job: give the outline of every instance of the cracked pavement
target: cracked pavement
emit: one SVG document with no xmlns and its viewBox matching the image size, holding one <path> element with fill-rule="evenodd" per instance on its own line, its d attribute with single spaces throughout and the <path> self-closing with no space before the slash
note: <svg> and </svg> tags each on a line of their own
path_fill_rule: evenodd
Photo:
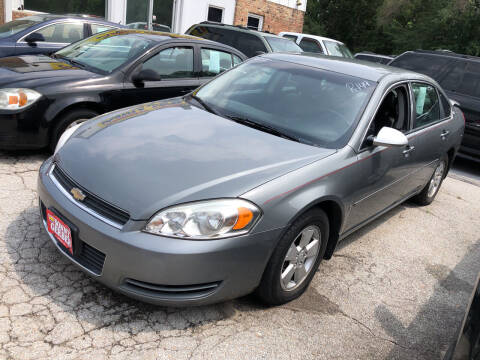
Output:
<svg viewBox="0 0 480 360">
<path fill-rule="evenodd" d="M 309 289 L 300 299 L 280 307 L 264 308 L 249 297 L 211 306 L 179 309 L 152 306 L 135 301 L 114 292 L 97 283 L 81 272 L 58 252 L 42 228 L 37 208 L 36 183 L 37 171 L 46 154 L 0 152 L 0 359 L 305 359 L 440 359 L 453 339 L 463 317 L 475 279 L 480 269 L 480 189 L 474 182 L 469 183 L 450 177 L 446 179 L 435 202 L 429 207 L 418 207 L 406 202 L 342 242 L 331 260 L 322 263 Z"/>
</svg>

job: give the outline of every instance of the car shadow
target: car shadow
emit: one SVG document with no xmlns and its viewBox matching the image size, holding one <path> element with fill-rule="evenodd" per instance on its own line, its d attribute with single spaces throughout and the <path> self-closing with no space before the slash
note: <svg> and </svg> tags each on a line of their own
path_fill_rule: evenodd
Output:
<svg viewBox="0 0 480 360">
<path fill-rule="evenodd" d="M 461 324 L 475 281 L 477 274 L 480 269 L 478 262 L 480 258 L 480 238 L 477 243 L 473 244 L 459 263 L 451 271 L 447 266 L 427 264 L 426 271 L 437 280 L 433 293 L 423 305 L 411 322 L 406 326 L 387 308 L 383 305 L 379 305 L 375 310 L 375 315 L 382 327 L 398 346 L 393 348 L 387 358 L 392 359 L 403 358 L 406 349 L 413 350 L 417 353 L 424 354 L 428 358 L 441 359 L 450 345 L 454 341 Z M 443 344 L 440 348 L 437 344 Z"/>
<path fill-rule="evenodd" d="M 78 322 L 89 325 L 82 327 L 91 329 L 113 326 L 121 328 L 127 328 L 133 324 L 140 322 L 144 324 L 144 328 L 153 331 L 191 329 L 207 323 L 230 319 L 235 316 L 237 309 L 237 303 L 233 301 L 207 306 L 184 308 L 162 307 L 139 302 L 114 291 L 97 282 L 81 271 L 59 252 L 45 231 L 37 207 L 31 207 L 22 212 L 18 217 L 7 226 L 5 237 L 7 251 L 11 263 L 16 273 L 14 277 L 20 280 L 22 289 L 30 299 L 42 298 L 42 303 L 46 303 L 50 309 L 55 308 L 58 313 L 70 313 Z M 249 308 L 248 300 L 240 306 Z"/>
</svg>

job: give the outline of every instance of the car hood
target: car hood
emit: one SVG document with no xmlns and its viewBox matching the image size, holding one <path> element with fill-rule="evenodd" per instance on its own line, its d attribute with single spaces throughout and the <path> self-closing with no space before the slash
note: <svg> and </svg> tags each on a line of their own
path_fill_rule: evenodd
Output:
<svg viewBox="0 0 480 360">
<path fill-rule="evenodd" d="M 335 150 L 315 147 L 299 143 L 256 130 L 215 115 L 191 105 L 180 99 L 144 104 L 101 116 L 89 121 L 79 128 L 55 156 L 56 164 L 83 188 L 110 203 L 127 211 L 134 220 L 147 220 L 157 211 L 171 205 L 210 198 L 236 197 L 261 184 L 332 154 Z"/>
<path fill-rule="evenodd" d="M 33 88 L 66 80 L 70 81 L 90 78 L 96 74 L 76 67 L 62 61 L 54 59 L 44 55 L 26 55 L 22 56 L 0 58 L 0 86 L 3 87 L 24 87 Z"/>
</svg>

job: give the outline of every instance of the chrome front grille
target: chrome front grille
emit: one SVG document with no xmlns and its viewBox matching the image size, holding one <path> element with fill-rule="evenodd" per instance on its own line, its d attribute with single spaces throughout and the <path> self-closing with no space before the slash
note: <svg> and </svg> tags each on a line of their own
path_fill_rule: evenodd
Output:
<svg viewBox="0 0 480 360">
<path fill-rule="evenodd" d="M 55 164 L 50 171 L 50 177 L 69 199 L 76 203 L 80 207 L 101 220 L 115 227 L 120 228 L 131 218 L 127 212 L 101 199 L 83 188 L 67 175 L 59 166 Z M 75 200 L 71 193 L 72 188 L 80 189 L 86 196 L 82 201 Z"/>
</svg>

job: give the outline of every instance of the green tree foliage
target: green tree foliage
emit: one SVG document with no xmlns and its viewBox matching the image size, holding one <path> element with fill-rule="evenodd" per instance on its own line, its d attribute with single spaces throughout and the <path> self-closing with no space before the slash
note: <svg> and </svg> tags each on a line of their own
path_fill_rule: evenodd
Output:
<svg viewBox="0 0 480 360">
<path fill-rule="evenodd" d="M 456 52 L 474 55 L 480 55 L 480 0 L 308 0 L 305 19 L 304 32 L 336 38 L 344 42 L 354 51 L 370 51 L 386 54 L 398 54 L 408 50 L 419 49 L 448 49 Z"/>
</svg>

